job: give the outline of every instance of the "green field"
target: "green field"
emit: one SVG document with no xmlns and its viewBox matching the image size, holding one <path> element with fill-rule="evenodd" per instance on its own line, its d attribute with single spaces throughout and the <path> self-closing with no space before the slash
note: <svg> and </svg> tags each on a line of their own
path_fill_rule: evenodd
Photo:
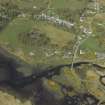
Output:
<svg viewBox="0 0 105 105">
<path fill-rule="evenodd" d="M 88 0 L 79 0 L 81 1 L 77 0 L 50 0 L 50 3 L 53 8 L 58 9 L 60 8 L 61 9 L 65 8 L 64 9 L 66 8 L 72 10 L 78 10 L 84 8 L 85 8 L 86 4 L 87 6 Z M 73 5 L 70 5 L 71 4 Z"/>
<path fill-rule="evenodd" d="M 55 47 L 54 49 L 52 49 L 50 44 L 46 45 L 43 45 L 39 47 L 39 44 L 37 43 L 42 43 L 44 39 L 40 40 L 39 41 L 39 42 L 30 46 L 28 43 L 31 41 L 25 37 L 22 38 L 27 40 L 26 41 L 27 43 L 22 43 L 21 39 L 20 41 L 19 39 L 19 35 L 22 34 L 31 32 L 33 29 L 37 29 L 38 30 L 42 33 L 43 33 L 51 40 L 51 44 L 54 45 L 58 45 L 57 50 L 60 49 L 61 49 L 65 46 L 66 46 L 69 41 L 73 41 L 75 35 L 72 34 L 74 33 L 70 33 L 59 28 L 58 29 L 54 27 L 54 25 L 46 23 L 47 22 L 36 22 L 27 17 L 23 18 L 17 17 L 19 18 L 16 18 L 6 26 L 6 28 L 0 32 L 0 43 L 3 44 L 12 50 L 14 53 L 15 54 L 19 55 L 20 51 L 23 55 L 20 55 L 20 57 L 26 59 L 26 60 L 29 59 L 31 63 L 35 64 L 38 63 L 44 63 L 49 64 L 58 62 L 56 63 L 68 62 L 68 60 L 62 58 L 63 55 L 57 56 L 53 56 L 53 58 L 46 58 L 44 50 L 41 49 L 45 47 L 45 49 L 50 48 L 50 50 L 54 51 Z M 29 53 L 31 52 L 35 52 L 35 56 L 31 57 L 29 57 Z M 18 52 L 17 49 L 20 49 Z M 45 62 L 42 61 L 44 60 Z M 24 57 L 21 57 L 22 56 Z M 56 59 L 56 62 L 55 60 Z"/>
<path fill-rule="evenodd" d="M 42 51 L 43 48 L 47 49 L 48 48 L 52 51 L 57 50 L 61 50 L 63 53 L 65 50 L 65 48 L 72 50 L 73 46 L 73 42 L 74 44 L 76 40 L 75 38 L 79 35 L 81 35 L 81 33 L 79 28 L 82 24 L 85 28 L 86 27 L 90 25 L 92 27 L 93 33 L 95 36 L 96 37 L 91 37 L 84 42 L 80 47 L 81 49 L 88 50 L 94 52 L 103 51 L 105 50 L 104 43 L 104 35 L 105 31 L 104 29 L 105 25 L 104 18 L 104 13 L 101 13 L 96 15 L 92 17 L 87 17 L 85 21 L 82 23 L 75 21 L 76 22 L 75 27 L 72 28 L 74 29 L 67 30 L 62 27 L 56 26 L 50 23 L 42 21 L 33 20 L 31 14 L 39 14 L 43 11 L 45 13 L 49 12 L 55 12 L 55 16 L 58 15 L 62 18 L 65 19 L 69 20 L 70 18 L 72 21 L 71 17 L 75 18 L 76 17 L 79 21 L 79 15 L 77 16 L 78 12 L 80 15 L 80 11 L 84 10 L 88 4 L 89 1 L 87 0 L 80 0 L 82 1 L 76 0 L 35 0 L 31 1 L 27 0 L 17 0 L 15 1 L 11 0 L 11 4 L 8 5 L 8 9 L 11 9 L 11 5 L 12 6 L 12 10 L 15 6 L 21 11 L 21 15 L 23 15 L 23 17 L 21 16 L 16 16 L 12 19 L 12 15 L 11 16 L 10 14 L 11 20 L 11 21 L 8 22 L 4 28 L 0 33 L 0 43 L 4 44 L 12 49 L 16 50 L 17 51 L 15 46 L 17 46 L 17 48 L 22 50 L 22 52 L 26 55 L 25 57 L 29 56 L 28 54 L 33 51 L 36 50 L 38 51 L 34 58 L 31 60 L 35 63 L 36 63 L 35 59 L 39 59 L 40 57 L 37 56 L 41 56 L 42 60 L 43 61 L 39 60 L 39 61 L 43 62 L 44 59 L 46 59 L 44 53 L 45 53 L 44 50 Z M 32 39 L 32 38 L 27 37 L 27 34 L 32 32 L 34 30 L 38 30 L 39 32 L 39 34 L 44 34 L 49 41 L 46 44 L 46 39 L 38 39 L 38 44 L 37 41 Z M 5 4 L 9 2 L 9 0 L 0 0 L 1 5 L 2 4 L 4 3 Z M 60 59 L 62 54 L 58 55 L 60 56 L 56 56 L 49 59 Z M 22 40 L 26 42 L 22 42 L 19 38 L 19 35 L 22 34 Z M 8 13 L 7 17 L 9 15 Z M 33 41 L 32 43 L 30 42 Z"/>
<path fill-rule="evenodd" d="M 10 24 L 6 25 L 8 26 L 4 29 L 6 30 L 3 30 L 0 34 L 0 39 L 1 41 L 5 41 L 9 42 L 9 43 L 14 45 L 14 47 L 18 45 L 19 44 L 18 41 L 17 37 L 19 33 L 26 32 L 30 31 L 32 28 L 34 24 L 34 22 L 33 21 L 28 19 L 29 18 L 18 18 L 14 19 Z"/>
</svg>

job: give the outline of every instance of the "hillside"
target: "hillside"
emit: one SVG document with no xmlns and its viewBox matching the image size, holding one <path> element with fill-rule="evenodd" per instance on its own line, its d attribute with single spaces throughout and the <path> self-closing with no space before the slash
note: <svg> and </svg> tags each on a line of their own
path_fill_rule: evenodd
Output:
<svg viewBox="0 0 105 105">
<path fill-rule="evenodd" d="M 53 101 L 51 105 L 100 105 L 96 102 L 100 102 L 102 101 L 104 105 L 104 101 L 105 95 L 104 86 L 105 84 L 100 83 L 99 79 L 102 75 L 103 83 L 105 83 L 104 79 L 105 71 L 105 11 L 105 0 L 0 0 L 0 48 L 2 48 L 13 56 L 17 57 L 13 61 L 18 60 L 23 64 L 19 72 L 25 73 L 29 75 L 35 72 L 35 73 L 40 72 L 44 70 L 48 70 L 59 65 L 64 65 L 71 64 L 71 67 L 61 67 L 62 71 L 59 75 L 55 75 L 49 78 L 45 77 L 41 78 L 41 80 L 38 80 L 38 85 L 36 82 L 35 91 L 35 100 L 34 104 L 39 105 L 50 105 L 51 98 Z M 30 99 L 24 103 L 20 101 L 25 98 L 15 99 L 15 95 L 19 94 L 18 92 L 11 94 L 7 93 L 10 91 L 14 91 L 14 89 L 7 90 L 5 93 L 1 88 L 0 95 L 0 104 L 5 105 L 31 105 Z M 82 61 L 90 62 L 93 64 L 97 64 L 102 66 L 102 68 L 98 67 L 95 67 L 91 65 L 79 65 L 78 67 L 74 67 L 74 62 L 80 62 Z M 70 101 L 71 104 L 67 103 L 69 100 L 75 100 L 74 96 L 75 97 L 79 97 L 80 102 L 76 99 L 78 102 L 74 104 Z M 64 89 L 62 93 L 62 86 L 66 86 L 69 85 L 73 88 L 73 92 L 66 87 Z M 1 61 L 0 70 L 3 71 L 2 66 L 2 59 Z M 81 99 L 86 93 L 86 99 Z M 36 68 L 34 72 L 30 70 L 32 70 L 32 68 Z M 33 88 L 33 84 L 32 87 L 27 88 L 30 90 Z M 65 93 L 70 99 L 66 98 Z M 88 96 L 89 93 L 89 103 L 87 98 Z M 39 85 L 41 89 L 38 90 Z M 81 100 L 84 103 L 80 103 Z M 39 91 L 39 96 L 37 95 Z M 42 103 L 40 102 L 42 99 Z"/>
</svg>

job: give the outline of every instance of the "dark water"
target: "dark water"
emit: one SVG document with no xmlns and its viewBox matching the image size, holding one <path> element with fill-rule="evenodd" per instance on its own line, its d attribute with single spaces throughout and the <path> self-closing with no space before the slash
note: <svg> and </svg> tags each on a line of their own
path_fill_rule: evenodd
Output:
<svg viewBox="0 0 105 105">
<path fill-rule="evenodd" d="M 55 75 L 59 75 L 63 67 L 71 67 L 71 64 L 63 65 L 59 65 L 55 67 L 51 68 L 46 68 L 46 70 L 41 70 L 38 72 L 33 72 L 35 69 L 28 64 L 20 60 L 16 57 L 12 55 L 11 55 L 7 52 L 4 49 L 0 48 L 0 85 L 5 84 L 9 85 L 10 86 L 15 89 L 22 90 L 22 89 L 24 90 L 23 93 L 29 94 L 29 96 L 33 95 L 34 99 L 35 102 L 33 102 L 38 104 L 36 105 L 80 105 L 82 101 L 83 102 L 88 104 L 85 105 L 97 105 L 98 101 L 99 100 L 94 97 L 96 96 L 91 95 L 88 93 L 81 94 L 77 94 L 77 95 L 72 97 L 68 96 L 64 96 L 64 98 L 60 100 L 58 100 L 49 92 L 43 87 L 41 79 L 44 77 L 45 78 L 50 78 Z M 78 62 L 74 63 L 74 68 L 82 65 L 83 64 L 85 65 L 90 64 L 96 68 L 105 69 L 105 68 L 100 66 L 100 65 L 92 63 L 93 62 Z M 34 96 L 32 90 L 32 88 L 35 89 L 36 93 Z M 30 72 L 26 73 L 25 70 L 27 70 L 27 68 L 28 68 Z M 33 84 L 34 82 L 34 86 Z M 24 71 L 21 71 L 22 70 Z M 22 95 L 22 92 L 21 93 Z"/>
</svg>

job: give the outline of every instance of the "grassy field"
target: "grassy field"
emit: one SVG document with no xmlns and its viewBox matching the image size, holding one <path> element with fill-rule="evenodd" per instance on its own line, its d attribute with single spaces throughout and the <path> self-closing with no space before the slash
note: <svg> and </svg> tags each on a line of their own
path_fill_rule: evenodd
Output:
<svg viewBox="0 0 105 105">
<path fill-rule="evenodd" d="M 94 52 L 103 51 L 103 49 L 101 49 L 98 41 L 96 38 L 90 38 L 86 40 L 80 47 L 80 48 L 90 51 Z"/>
<path fill-rule="evenodd" d="M 37 44 L 31 46 L 27 44 L 28 45 L 26 45 L 19 40 L 19 34 L 22 34 L 27 33 L 33 30 L 34 28 L 40 30 L 40 32 L 45 34 L 51 41 L 51 44 L 54 44 L 58 46 L 58 49 L 62 49 L 69 41 L 73 41 L 73 40 L 75 36 L 73 34 L 63 30 L 59 28 L 54 27 L 54 25 L 46 23 L 47 22 L 36 22 L 32 20 L 26 16 L 27 17 L 21 18 L 23 17 L 18 17 L 13 20 L 13 21 L 8 24 L 4 30 L 0 32 L 0 43 L 5 45 L 15 54 L 19 56 L 27 61 L 31 61 L 29 62 L 33 64 L 39 63 L 52 64 L 67 62 L 69 61 L 63 58 L 62 59 L 63 55 L 58 56 L 54 55 L 53 58 L 47 58 L 45 55 L 46 52 L 43 50 L 41 50 L 45 47 L 45 49 L 50 48 L 50 50 L 54 51 L 54 49 L 49 45 L 45 46 L 45 45 L 42 46 L 43 48 L 39 48 Z M 30 51 L 31 52 L 35 53 L 35 55 L 31 57 L 29 55 Z M 31 39 L 27 39 L 27 42 L 31 41 L 29 40 Z M 40 43 L 43 41 L 38 42 Z M 23 39 L 25 38 L 24 36 Z M 54 53 L 53 51 L 52 53 Z"/>
<path fill-rule="evenodd" d="M 40 21 L 36 26 L 35 24 L 36 29 L 38 26 L 40 30 L 48 36 L 46 37 L 49 37 L 50 38 L 52 43 L 55 44 L 56 44 L 60 47 L 65 47 L 63 46 L 67 45 L 68 42 L 74 40 L 75 35 L 74 34 L 61 29 L 53 26 L 53 25 L 43 22 L 41 23 Z"/>
<path fill-rule="evenodd" d="M 92 23 L 92 27 L 95 34 L 95 35 L 100 36 L 105 36 L 105 14 L 103 13 L 99 14 L 96 14 L 98 15 L 94 16 Z"/>
<path fill-rule="evenodd" d="M 1 41 L 5 41 L 9 42 L 9 43 L 14 45 L 14 47 L 19 45 L 17 38 L 18 34 L 23 32 L 27 32 L 31 30 L 34 24 L 34 22 L 33 21 L 28 19 L 29 18 L 17 18 L 15 19 L 9 24 L 7 26 L 0 34 L 0 39 Z"/>
<path fill-rule="evenodd" d="M 72 10 L 77 10 L 85 7 L 88 1 L 89 0 L 80 0 L 82 1 L 76 0 L 51 0 L 50 3 L 51 6 L 56 9 L 60 8 L 63 9 L 61 8 L 66 8 Z M 70 5 L 71 4 L 73 5 Z"/>
</svg>

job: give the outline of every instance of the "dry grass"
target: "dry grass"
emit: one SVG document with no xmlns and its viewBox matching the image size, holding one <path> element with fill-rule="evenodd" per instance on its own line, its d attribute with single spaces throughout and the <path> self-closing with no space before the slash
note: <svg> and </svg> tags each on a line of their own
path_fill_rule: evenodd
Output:
<svg viewBox="0 0 105 105">
<path fill-rule="evenodd" d="M 0 105 L 32 105 L 31 101 L 28 100 L 24 101 L 19 100 L 21 99 L 16 98 L 17 94 L 13 91 L 9 89 L 10 90 L 6 89 L 3 88 L 3 91 L 1 88 L 0 93 Z"/>
</svg>

